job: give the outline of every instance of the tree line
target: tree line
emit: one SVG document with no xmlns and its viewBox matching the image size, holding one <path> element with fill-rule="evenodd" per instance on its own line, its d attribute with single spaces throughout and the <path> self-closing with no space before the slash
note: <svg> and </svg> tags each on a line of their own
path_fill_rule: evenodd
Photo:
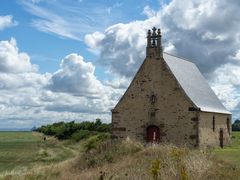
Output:
<svg viewBox="0 0 240 180">
<path fill-rule="evenodd" d="M 62 121 L 47 125 L 43 125 L 40 127 L 35 129 L 34 131 L 36 131 L 42 133 L 46 135 L 54 136 L 60 140 L 69 139 L 73 139 L 77 141 L 84 139 L 90 136 L 91 135 L 93 135 L 101 133 L 110 133 L 111 129 L 111 124 L 103 123 L 102 122 L 100 119 L 96 119 L 96 121 L 94 122 L 87 121 L 81 122 L 77 122 L 73 121 L 69 122 L 64 122 Z"/>
<path fill-rule="evenodd" d="M 36 131 L 42 133 L 46 135 L 54 136 L 60 140 L 69 139 L 73 139 L 77 141 L 88 137 L 91 135 L 95 135 L 99 133 L 110 133 L 111 129 L 111 124 L 106 123 L 102 123 L 101 119 L 96 119 L 96 121 L 94 122 L 87 121 L 79 122 L 72 121 L 70 122 L 64 122 L 62 121 L 47 125 L 42 125 L 41 127 L 35 128 L 34 127 L 34 131 Z M 240 131 L 240 121 L 238 118 L 232 125 L 232 131 Z"/>
</svg>

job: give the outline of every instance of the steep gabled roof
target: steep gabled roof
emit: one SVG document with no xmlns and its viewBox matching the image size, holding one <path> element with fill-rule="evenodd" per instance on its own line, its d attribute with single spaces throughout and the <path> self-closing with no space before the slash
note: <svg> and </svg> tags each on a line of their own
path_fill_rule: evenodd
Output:
<svg viewBox="0 0 240 180">
<path fill-rule="evenodd" d="M 228 114 L 231 114 L 222 104 L 218 98 L 210 87 L 201 73 L 194 63 L 185 60 L 175 56 L 165 53 L 163 53 L 163 57 L 169 68 L 182 88 L 186 94 L 190 99 L 201 111 L 212 112 Z"/>
</svg>

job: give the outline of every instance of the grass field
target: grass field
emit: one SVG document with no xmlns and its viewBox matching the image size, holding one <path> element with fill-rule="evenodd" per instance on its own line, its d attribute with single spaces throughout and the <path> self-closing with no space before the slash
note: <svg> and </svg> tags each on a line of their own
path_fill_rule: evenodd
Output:
<svg viewBox="0 0 240 180">
<path fill-rule="evenodd" d="M 119 144 L 112 143 L 111 141 L 107 141 L 100 146 L 102 148 L 86 152 L 83 148 L 87 141 L 93 147 L 96 145 L 93 137 L 88 138 L 82 142 L 78 143 L 70 141 L 60 141 L 48 136 L 47 141 L 43 141 L 43 137 L 40 133 L 22 132 L 0 132 L 0 179 L 11 179 L 15 180 L 28 179 L 79 179 L 80 176 L 83 179 L 98 179 L 102 176 L 106 179 L 131 179 L 135 180 L 144 179 L 152 179 L 152 175 L 157 172 L 157 175 L 163 179 L 175 179 L 179 175 L 189 177 L 186 179 L 203 180 L 240 180 L 240 132 L 232 132 L 232 145 L 222 148 L 216 148 L 204 150 L 193 150 L 177 147 L 170 145 L 163 145 L 154 147 L 146 147 L 133 141 L 124 141 Z M 155 165 L 159 162 L 159 168 Z"/>
<path fill-rule="evenodd" d="M 63 142 L 61 143 L 53 138 L 48 138 L 44 142 L 41 134 L 29 132 L 0 132 L 0 173 L 4 171 L 19 170 L 29 168 L 37 164 L 47 164 L 64 160 L 68 158 L 73 157 L 75 152 L 71 145 L 67 145 Z"/>
<path fill-rule="evenodd" d="M 239 168 L 240 168 L 240 132 L 232 132 L 232 144 L 229 146 L 227 146 L 222 149 L 218 148 L 213 151 L 216 155 L 217 159 L 221 160 L 227 163 L 235 166 Z"/>
</svg>

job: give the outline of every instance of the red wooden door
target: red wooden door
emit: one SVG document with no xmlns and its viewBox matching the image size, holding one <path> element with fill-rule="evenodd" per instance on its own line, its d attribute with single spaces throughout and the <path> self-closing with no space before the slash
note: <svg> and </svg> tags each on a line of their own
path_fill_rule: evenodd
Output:
<svg viewBox="0 0 240 180">
<path fill-rule="evenodd" d="M 150 126 L 147 128 L 147 142 L 154 143 L 158 143 L 159 141 L 160 135 L 159 128 L 156 126 L 152 126 L 154 125 Z"/>
</svg>

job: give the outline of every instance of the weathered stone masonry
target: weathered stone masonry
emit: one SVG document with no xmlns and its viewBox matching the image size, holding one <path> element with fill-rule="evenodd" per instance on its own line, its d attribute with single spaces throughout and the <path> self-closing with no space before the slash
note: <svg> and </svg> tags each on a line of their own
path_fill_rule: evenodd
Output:
<svg viewBox="0 0 240 180">
<path fill-rule="evenodd" d="M 146 54 L 146 58 L 125 93 L 112 111 L 112 133 L 113 137 L 120 139 L 128 137 L 143 142 L 172 143 L 178 145 L 184 145 L 193 147 L 204 146 L 216 146 L 220 144 L 219 135 L 220 128 L 221 130 L 222 128 L 224 136 L 223 143 L 226 144 L 230 142 L 229 135 L 231 131 L 230 126 L 226 124 L 231 122 L 231 115 L 228 111 L 218 112 L 209 112 L 201 111 L 201 107 L 198 107 L 186 90 L 177 78 L 181 77 L 181 71 L 177 76 L 176 71 L 171 64 L 172 59 L 187 65 L 191 63 L 187 61 L 162 52 L 161 39 L 161 35 L 160 30 L 153 29 L 153 31 L 148 31 Z M 213 116 L 215 119 L 215 126 L 213 130 Z M 193 67 L 192 62 L 189 67 Z"/>
</svg>

